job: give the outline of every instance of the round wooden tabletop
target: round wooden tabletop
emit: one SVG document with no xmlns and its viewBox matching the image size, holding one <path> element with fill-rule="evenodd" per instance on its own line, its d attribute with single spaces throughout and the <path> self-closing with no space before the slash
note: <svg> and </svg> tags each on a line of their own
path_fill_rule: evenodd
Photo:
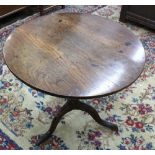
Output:
<svg viewBox="0 0 155 155">
<path fill-rule="evenodd" d="M 125 27 L 118 23 L 93 15 L 66 13 L 60 14 L 52 14 L 40 17 L 34 20 L 30 21 L 15 29 L 8 38 L 6 42 L 3 50 L 6 63 L 10 69 L 17 77 L 25 82 L 29 85 L 54 95 L 65 97 L 88 98 L 96 97 L 113 93 L 128 86 L 138 78 L 143 69 L 145 61 L 145 53 L 142 45 L 138 38 Z"/>
</svg>

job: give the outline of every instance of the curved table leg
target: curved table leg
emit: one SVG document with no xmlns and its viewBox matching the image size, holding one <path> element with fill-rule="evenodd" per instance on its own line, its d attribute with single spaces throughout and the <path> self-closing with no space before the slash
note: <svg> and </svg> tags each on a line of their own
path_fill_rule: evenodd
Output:
<svg viewBox="0 0 155 155">
<path fill-rule="evenodd" d="M 90 114 L 95 121 L 101 125 L 111 129 L 112 130 L 117 131 L 118 133 L 118 129 L 117 125 L 111 123 L 106 121 L 102 120 L 96 110 L 92 107 L 84 103 L 83 103 L 76 99 L 68 99 L 66 103 L 64 105 L 60 110 L 57 115 L 53 120 L 49 129 L 39 140 L 36 145 L 39 145 L 45 141 L 49 138 L 50 138 L 50 137 L 55 130 L 58 124 L 62 117 L 63 116 L 70 111 L 75 110 L 81 110 L 86 112 Z"/>
<path fill-rule="evenodd" d="M 90 114 L 95 121 L 101 125 L 106 127 L 109 128 L 114 131 L 118 131 L 118 129 L 117 125 L 111 123 L 103 120 L 101 119 L 97 111 L 92 107 L 77 100 L 75 104 L 76 104 L 75 107 L 75 109 L 81 110 L 86 112 Z"/>
</svg>

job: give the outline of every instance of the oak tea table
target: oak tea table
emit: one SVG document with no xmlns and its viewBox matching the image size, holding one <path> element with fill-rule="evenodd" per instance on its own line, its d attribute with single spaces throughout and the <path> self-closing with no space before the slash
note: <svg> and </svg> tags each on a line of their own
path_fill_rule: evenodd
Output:
<svg viewBox="0 0 155 155">
<path fill-rule="evenodd" d="M 89 113 L 95 121 L 102 125 L 115 131 L 119 131 L 117 125 L 101 119 L 96 110 L 92 107 L 80 101 L 80 99 L 86 99 L 106 96 L 114 93 L 127 87 L 137 79 L 141 73 L 143 69 L 145 61 L 145 53 L 142 45 L 138 38 L 125 27 L 118 23 L 94 15 L 70 13 L 56 13 L 37 18 L 37 19 L 30 21 L 15 29 L 7 39 L 3 51 L 4 57 L 7 65 L 14 75 L 27 84 L 37 89 L 55 96 L 66 98 L 66 102 L 57 115 L 53 120 L 49 129 L 36 144 L 39 145 L 49 138 L 56 128 L 61 118 L 67 113 L 72 110 L 81 110 Z"/>
</svg>

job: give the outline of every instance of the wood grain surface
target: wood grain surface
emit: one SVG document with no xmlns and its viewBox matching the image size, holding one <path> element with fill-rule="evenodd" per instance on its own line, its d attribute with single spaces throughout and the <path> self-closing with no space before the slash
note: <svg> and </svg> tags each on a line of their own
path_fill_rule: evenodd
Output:
<svg viewBox="0 0 155 155">
<path fill-rule="evenodd" d="M 38 18 L 34 20 L 30 21 L 15 29 L 8 38 L 6 42 L 3 50 L 5 61 L 12 72 L 19 78 L 31 86 L 52 94 L 65 97 L 88 98 L 111 94 L 128 86 L 138 78 L 143 69 L 145 61 L 145 55 L 143 47 L 141 43 L 136 36 L 125 27 L 118 23 L 93 15 L 69 13 L 61 13 L 59 14 L 52 14 Z"/>
</svg>

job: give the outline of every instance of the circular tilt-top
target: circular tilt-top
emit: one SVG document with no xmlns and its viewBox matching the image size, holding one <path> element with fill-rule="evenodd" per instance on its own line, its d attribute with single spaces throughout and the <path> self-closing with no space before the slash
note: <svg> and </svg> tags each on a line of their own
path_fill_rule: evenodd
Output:
<svg viewBox="0 0 155 155">
<path fill-rule="evenodd" d="M 52 94 L 64 97 L 88 98 L 111 94 L 128 86 L 138 78 L 144 67 L 145 57 L 143 46 L 136 36 L 129 31 L 126 27 L 118 23 L 93 15 L 78 14 L 70 13 L 65 13 L 57 14 L 58 13 L 37 18 L 37 19 L 30 21 L 15 29 L 8 38 L 5 44 L 3 52 L 5 60 L 10 70 L 19 78 L 31 86 Z"/>
</svg>

